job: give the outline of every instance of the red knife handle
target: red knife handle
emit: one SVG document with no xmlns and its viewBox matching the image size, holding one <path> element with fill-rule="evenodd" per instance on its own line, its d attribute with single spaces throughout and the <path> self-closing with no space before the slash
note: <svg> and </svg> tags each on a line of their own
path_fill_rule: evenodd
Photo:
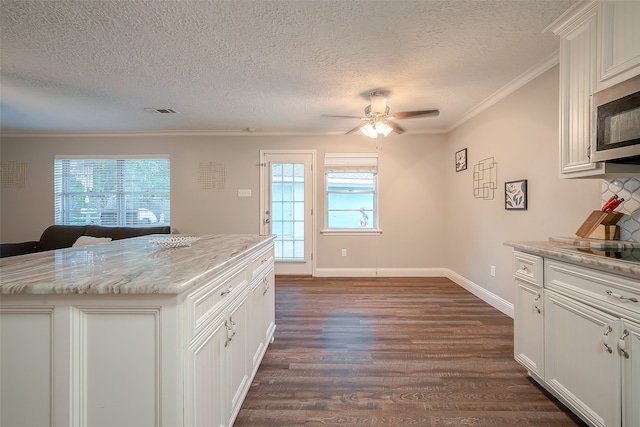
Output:
<svg viewBox="0 0 640 427">
<path fill-rule="evenodd" d="M 612 210 L 612 206 L 617 202 L 618 198 L 618 196 L 616 195 L 614 195 L 603 205 L 602 210 L 604 212 Z"/>
<path fill-rule="evenodd" d="M 624 198 L 621 198 L 617 200 L 609 207 L 610 211 L 614 211 L 618 206 L 624 202 Z"/>
</svg>

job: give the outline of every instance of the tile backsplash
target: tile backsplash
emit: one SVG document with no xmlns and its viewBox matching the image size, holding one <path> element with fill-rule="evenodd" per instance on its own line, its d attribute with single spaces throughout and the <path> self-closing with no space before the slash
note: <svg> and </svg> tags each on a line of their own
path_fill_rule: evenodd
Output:
<svg viewBox="0 0 640 427">
<path fill-rule="evenodd" d="M 625 200 L 616 210 L 617 211 L 625 214 L 623 218 L 617 223 L 620 227 L 620 239 L 629 241 L 640 242 L 640 177 L 633 177 L 629 178 L 621 178 L 602 180 L 602 197 L 603 205 L 613 194 L 617 195 Z"/>
</svg>

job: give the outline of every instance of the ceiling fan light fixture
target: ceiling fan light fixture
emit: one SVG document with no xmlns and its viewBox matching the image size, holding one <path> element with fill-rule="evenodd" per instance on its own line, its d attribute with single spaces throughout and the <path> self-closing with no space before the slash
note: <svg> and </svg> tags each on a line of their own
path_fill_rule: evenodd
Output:
<svg viewBox="0 0 640 427">
<path fill-rule="evenodd" d="M 373 125 L 370 123 L 368 123 L 360 129 L 363 134 L 368 137 L 373 138 L 377 138 L 377 132 Z"/>
<path fill-rule="evenodd" d="M 377 122 L 375 125 L 375 130 L 377 134 L 384 134 L 382 135 L 387 136 L 391 133 L 392 129 L 390 126 L 383 122 Z"/>
</svg>

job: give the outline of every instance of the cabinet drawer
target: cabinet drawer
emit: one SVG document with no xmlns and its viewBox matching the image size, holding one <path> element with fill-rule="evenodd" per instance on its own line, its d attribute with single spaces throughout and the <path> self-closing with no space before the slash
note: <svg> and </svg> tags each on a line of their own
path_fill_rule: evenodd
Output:
<svg viewBox="0 0 640 427">
<path fill-rule="evenodd" d="M 640 281 L 618 276 L 592 269 L 547 259 L 545 263 L 545 287 L 587 303 L 615 313 L 640 319 Z"/>
<path fill-rule="evenodd" d="M 216 314 L 225 308 L 249 283 L 246 279 L 247 263 L 244 264 L 230 271 L 217 276 L 204 286 L 187 296 L 188 326 L 190 334 L 190 338 L 197 336 L 208 324 Z"/>
<path fill-rule="evenodd" d="M 514 276 L 540 286 L 542 287 L 543 283 L 543 274 L 544 268 L 543 257 L 515 251 L 514 254 Z"/>
<path fill-rule="evenodd" d="M 257 277 L 270 267 L 271 267 L 274 261 L 273 245 L 272 244 L 257 253 L 256 255 L 252 256 L 250 264 L 250 281 Z"/>
</svg>

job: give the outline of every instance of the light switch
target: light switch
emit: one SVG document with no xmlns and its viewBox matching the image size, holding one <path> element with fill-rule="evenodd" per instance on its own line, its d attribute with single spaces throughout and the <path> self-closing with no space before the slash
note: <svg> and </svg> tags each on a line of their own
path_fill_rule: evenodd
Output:
<svg viewBox="0 0 640 427">
<path fill-rule="evenodd" d="M 251 189 L 238 189 L 238 197 L 251 197 Z"/>
</svg>

